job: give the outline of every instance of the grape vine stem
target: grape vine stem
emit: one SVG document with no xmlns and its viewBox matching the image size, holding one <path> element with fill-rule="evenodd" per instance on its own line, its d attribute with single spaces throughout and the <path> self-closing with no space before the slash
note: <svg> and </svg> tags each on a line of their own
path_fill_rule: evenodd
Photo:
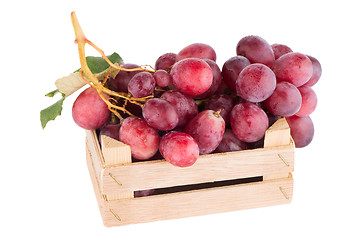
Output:
<svg viewBox="0 0 360 240">
<path fill-rule="evenodd" d="M 96 89 L 99 95 L 102 99 L 108 106 L 109 110 L 112 112 L 122 121 L 123 119 L 119 113 L 115 110 L 119 110 L 131 116 L 134 116 L 124 107 L 126 106 L 121 107 L 114 104 L 109 101 L 104 95 L 105 94 L 111 96 L 125 99 L 125 102 L 129 101 L 131 103 L 138 105 L 142 107 L 144 102 L 145 102 L 150 98 L 154 98 L 153 94 L 149 96 L 142 98 L 135 98 L 130 95 L 126 93 L 113 91 L 103 86 L 105 84 L 100 82 L 91 71 L 87 64 L 85 52 L 85 45 L 88 44 L 100 53 L 102 57 L 110 66 L 110 68 L 113 68 L 125 71 L 140 71 L 155 72 L 155 69 L 148 65 L 143 65 L 137 68 L 129 69 L 124 68 L 122 65 L 117 65 L 113 63 L 108 59 L 103 51 L 97 46 L 85 37 L 76 15 L 73 11 L 71 15 L 72 24 L 74 29 L 75 35 L 75 42 L 78 46 L 79 57 L 81 66 L 81 70 L 80 73 L 83 80 L 92 87 Z M 89 80 L 88 81 L 84 79 L 83 72 Z"/>
</svg>

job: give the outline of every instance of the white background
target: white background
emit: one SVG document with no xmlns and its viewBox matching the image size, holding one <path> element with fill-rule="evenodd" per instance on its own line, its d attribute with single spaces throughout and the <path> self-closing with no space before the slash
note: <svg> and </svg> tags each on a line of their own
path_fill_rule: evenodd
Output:
<svg viewBox="0 0 360 240">
<path fill-rule="evenodd" d="M 9 1 L 0 8 L 1 44 L 1 126 L 2 130 L 0 186 L 0 239 L 276 239 L 359 239 L 359 217 L 360 213 L 359 182 L 359 91 L 360 45 L 359 28 L 360 18 L 356 1 L 184 1 L 118 1 L 113 2 L 99 1 Z M 42 130 L 39 118 L 39 111 L 55 102 L 43 95 L 55 88 L 54 81 L 80 67 L 70 17 L 72 10 L 75 10 L 86 36 L 108 54 L 116 51 L 128 62 L 153 65 L 158 56 L 167 52 L 178 52 L 185 46 L 195 42 L 207 43 L 216 50 L 220 67 L 229 58 L 235 55 L 235 46 L 242 37 L 253 34 L 261 36 L 270 43 L 282 43 L 290 46 L 293 50 L 314 56 L 322 63 L 323 75 L 314 89 L 318 96 L 318 108 L 311 116 L 315 126 L 315 136 L 311 145 L 303 149 L 296 149 L 294 198 L 292 204 L 250 210 L 111 228 L 103 227 L 85 161 L 85 133 L 71 119 L 71 106 L 78 93 L 66 99 L 62 115 Z M 88 47 L 87 55 L 97 54 Z"/>
</svg>

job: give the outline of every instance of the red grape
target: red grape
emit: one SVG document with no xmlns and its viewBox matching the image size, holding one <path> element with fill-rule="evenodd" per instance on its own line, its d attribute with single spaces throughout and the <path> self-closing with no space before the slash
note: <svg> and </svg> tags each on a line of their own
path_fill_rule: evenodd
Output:
<svg viewBox="0 0 360 240">
<path fill-rule="evenodd" d="M 246 150 L 247 148 L 247 146 L 245 142 L 243 142 L 236 137 L 231 129 L 226 129 L 224 134 L 222 140 L 219 145 L 216 149 L 215 152 L 221 153 L 222 152 L 228 152 Z"/>
<path fill-rule="evenodd" d="M 222 68 L 222 76 L 224 81 L 229 88 L 234 92 L 236 92 L 236 81 L 240 73 L 246 66 L 250 65 L 250 61 L 246 58 L 242 56 L 236 56 L 227 60 L 224 64 Z"/>
<path fill-rule="evenodd" d="M 153 74 L 154 78 L 157 85 L 161 87 L 167 87 L 171 81 L 171 77 L 169 73 L 164 70 L 158 70 Z"/>
<path fill-rule="evenodd" d="M 306 86 L 302 86 L 297 89 L 300 91 L 302 98 L 302 103 L 300 109 L 296 114 L 297 116 L 302 117 L 309 116 L 315 109 L 317 105 L 317 97 L 315 91 L 310 87 Z"/>
<path fill-rule="evenodd" d="M 108 82 L 109 86 L 109 89 L 119 92 L 123 92 L 127 93 L 128 91 L 128 86 L 129 82 L 134 75 L 141 72 L 142 71 L 125 71 L 121 70 L 116 76 L 115 78 L 109 78 Z M 127 63 L 128 64 L 123 64 L 122 66 L 127 69 L 131 69 L 138 68 L 139 66 L 135 64 Z"/>
<path fill-rule="evenodd" d="M 167 161 L 175 166 L 182 167 L 189 167 L 195 163 L 199 155 L 199 148 L 197 143 L 194 138 L 187 134 L 182 132 L 172 131 L 163 136 L 160 141 L 160 146 L 159 148 L 162 155 Z"/>
<path fill-rule="evenodd" d="M 184 130 L 184 131 L 190 135 L 195 139 L 199 146 L 200 154 L 207 154 L 213 152 L 217 148 L 221 141 L 225 130 L 225 123 L 222 117 L 217 113 L 211 110 L 206 110 L 201 112 L 194 118 L 188 123 Z"/>
<path fill-rule="evenodd" d="M 155 69 L 157 70 L 161 70 L 159 69 L 165 70 L 169 68 L 175 63 L 176 59 L 176 54 L 174 53 L 168 53 L 161 55 L 157 60 L 155 64 Z"/>
<path fill-rule="evenodd" d="M 313 138 L 314 134 L 314 126 L 312 121 L 310 117 L 309 116 L 305 117 L 292 116 L 287 118 L 286 119 L 289 125 L 290 129 L 291 135 L 294 141 L 297 148 L 301 148 L 306 146 L 310 144 Z"/>
<path fill-rule="evenodd" d="M 270 45 L 262 38 L 258 36 L 246 36 L 239 41 L 236 48 L 237 55 L 243 56 L 247 58 L 251 63 L 261 63 L 268 66 L 269 67 L 271 67 L 275 59 L 273 50 L 272 49 Z"/>
<path fill-rule="evenodd" d="M 311 78 L 313 71 L 311 60 L 304 54 L 291 52 L 282 56 L 274 62 L 272 68 L 276 76 L 278 82 L 286 81 L 292 84 L 297 87 L 304 85 Z"/>
<path fill-rule="evenodd" d="M 273 50 L 275 58 L 275 60 L 282 56 L 283 55 L 287 54 L 288 53 L 292 52 L 292 49 L 285 45 L 281 44 L 272 44 L 271 46 Z"/>
<path fill-rule="evenodd" d="M 299 90 L 295 86 L 290 83 L 286 82 L 281 82 L 276 85 L 276 88 L 272 95 L 267 99 L 265 101 L 265 105 L 269 112 L 275 115 L 286 117 L 292 116 L 298 112 L 301 106 L 302 100 L 301 94 Z"/>
<path fill-rule="evenodd" d="M 179 121 L 179 116 L 177 112 L 176 107 L 174 106 L 169 102 L 164 99 L 154 98 L 152 98 L 145 103 L 143 107 L 143 116 L 147 123 L 151 126 L 159 130 L 167 131 L 172 129 L 176 127 Z"/>
<path fill-rule="evenodd" d="M 216 63 L 216 62 L 213 61 L 208 59 L 204 59 L 205 62 L 208 63 L 212 70 L 213 76 L 212 84 L 211 85 L 209 89 L 205 92 L 199 95 L 198 95 L 194 97 L 200 99 L 209 97 L 213 95 L 218 89 L 222 81 L 222 77 L 220 69 Z"/>
<path fill-rule="evenodd" d="M 311 60 L 313 69 L 313 73 L 309 81 L 305 83 L 305 85 L 311 87 L 316 84 L 321 76 L 322 72 L 322 70 L 320 62 L 315 58 L 307 55 L 307 57 Z"/>
<path fill-rule="evenodd" d="M 153 128 L 147 124 L 145 120 L 138 117 L 127 117 L 123 122 L 119 132 L 120 141 L 126 144 L 130 145 L 131 149 L 132 156 L 137 159 L 144 160 L 150 158 L 155 155 L 158 149 L 160 138 L 158 132 Z"/>
<path fill-rule="evenodd" d="M 160 97 L 166 100 L 176 107 L 178 115 L 179 115 L 179 121 L 177 127 L 181 128 L 183 127 L 192 119 L 198 114 L 198 108 L 194 100 L 194 99 L 175 90 L 171 90 L 166 92 Z"/>
<path fill-rule="evenodd" d="M 208 64 L 203 60 L 196 58 L 187 58 L 176 63 L 172 68 L 170 74 L 172 78 L 172 82 L 175 87 L 181 92 L 185 94 L 192 95 L 198 95 L 203 93 L 207 91 L 210 87 L 212 83 L 213 79 L 213 75 L 212 70 Z"/>
<path fill-rule="evenodd" d="M 210 99 L 206 104 L 204 109 L 207 110 L 211 110 L 216 111 L 221 110 L 220 114 L 224 120 L 226 125 L 228 125 L 230 122 L 230 113 L 232 109 L 235 105 L 235 99 L 231 97 L 228 95 L 219 95 Z"/>
<path fill-rule="evenodd" d="M 90 87 L 84 90 L 77 98 L 73 104 L 72 111 L 72 115 L 74 120 L 77 125 L 85 129 L 90 130 L 94 130 L 99 128 L 105 124 L 108 119 L 110 115 L 110 111 L 107 105 L 101 98 L 95 88 Z M 109 98 L 109 95 L 103 94 L 105 98 Z"/>
<path fill-rule="evenodd" d="M 210 46 L 206 44 L 200 43 L 194 43 L 184 48 L 178 53 L 176 57 L 176 61 L 179 61 L 183 59 L 190 58 L 210 59 L 211 60 L 216 61 L 216 54 L 214 49 Z"/>
<path fill-rule="evenodd" d="M 135 98 L 141 98 L 149 95 L 154 91 L 156 83 L 154 78 L 151 73 L 147 72 L 141 72 L 133 76 L 128 85 L 128 92 L 132 94 Z"/>
<path fill-rule="evenodd" d="M 230 119 L 233 132 L 241 141 L 248 142 L 255 142 L 261 139 L 265 135 L 265 131 L 267 130 L 269 122 L 268 118 L 265 112 L 259 107 L 255 103 L 244 102 L 236 105 L 231 112 Z"/>
<path fill-rule="evenodd" d="M 274 91 L 276 86 L 276 79 L 275 75 L 271 69 L 266 66 L 262 64 L 251 64 L 243 69 L 239 75 L 236 82 L 236 86 L 237 94 L 242 98 L 250 102 L 261 102 L 268 98 Z"/>
</svg>

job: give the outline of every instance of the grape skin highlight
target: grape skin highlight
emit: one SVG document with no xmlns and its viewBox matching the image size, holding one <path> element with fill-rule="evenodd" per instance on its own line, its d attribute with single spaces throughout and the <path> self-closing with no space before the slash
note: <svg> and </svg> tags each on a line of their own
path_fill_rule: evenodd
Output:
<svg viewBox="0 0 360 240">
<path fill-rule="evenodd" d="M 132 94 L 132 96 L 136 97 L 137 98 L 142 98 L 149 95 L 154 91 L 156 83 L 154 78 L 151 73 L 147 72 L 141 72 L 133 76 L 128 85 L 128 92 Z"/>
<path fill-rule="evenodd" d="M 184 132 L 190 135 L 195 139 L 199 146 L 200 154 L 208 154 L 212 152 L 217 148 L 221 141 L 225 130 L 225 122 L 221 116 L 215 112 L 211 110 L 205 110 L 200 113 L 188 123 L 184 130 Z"/>
<path fill-rule="evenodd" d="M 231 112 L 230 118 L 232 130 L 239 140 L 246 142 L 255 142 L 261 139 L 265 135 L 265 131 L 267 130 L 269 122 L 268 118 L 265 112 L 259 107 L 255 103 L 243 102 L 236 105 Z"/>
<path fill-rule="evenodd" d="M 138 117 L 127 117 L 123 122 L 120 128 L 119 135 L 120 141 L 126 144 L 130 145 L 131 149 L 132 156 L 137 159 L 143 160 L 148 159 L 155 155 L 158 150 L 159 143 L 160 139 L 158 132 L 153 128 L 147 124 L 145 120 Z"/>
<path fill-rule="evenodd" d="M 179 116 L 177 112 L 176 107 L 174 106 L 169 102 L 164 99 L 154 98 L 152 98 L 145 103 L 143 107 L 143 116 L 146 121 L 148 124 L 156 129 L 166 131 L 171 130 L 176 127 L 179 121 Z"/>
<path fill-rule="evenodd" d="M 160 146 L 159 148 L 162 155 L 168 162 L 175 166 L 182 167 L 188 167 L 193 165 L 196 161 L 199 155 L 199 148 L 197 143 L 194 138 L 187 134 L 182 132 L 172 131 L 163 136 L 160 141 Z"/>
<path fill-rule="evenodd" d="M 290 83 L 285 82 L 278 83 L 274 92 L 269 98 L 265 100 L 265 105 L 268 111 L 273 114 L 278 116 L 289 117 L 297 113 L 301 107 L 302 99 L 300 91 L 296 87 Z"/>
<path fill-rule="evenodd" d="M 292 84 L 297 87 L 304 85 L 311 77 L 313 73 L 313 69 L 311 60 L 305 55 L 300 53 L 292 52 L 282 56 L 274 62 L 272 68 L 276 76 L 278 82 L 286 81 Z"/>
<path fill-rule="evenodd" d="M 271 69 L 266 66 L 262 64 L 251 64 L 243 69 L 239 75 L 236 82 L 236 86 L 237 94 L 242 98 L 250 102 L 261 102 L 265 100 L 274 92 L 276 85 L 276 79 L 275 75 Z"/>
<path fill-rule="evenodd" d="M 172 68 L 170 73 L 172 80 L 172 82 L 176 89 L 185 94 L 193 96 L 201 94 L 207 91 L 210 87 L 212 83 L 213 79 L 213 75 L 212 70 L 208 64 L 203 60 L 196 58 L 188 58 L 180 61 L 175 64 Z"/>
</svg>

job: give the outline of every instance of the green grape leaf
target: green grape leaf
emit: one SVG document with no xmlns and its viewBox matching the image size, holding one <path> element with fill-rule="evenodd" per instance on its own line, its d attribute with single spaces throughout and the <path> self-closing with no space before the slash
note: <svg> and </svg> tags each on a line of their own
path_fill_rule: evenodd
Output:
<svg viewBox="0 0 360 240">
<path fill-rule="evenodd" d="M 94 74 L 102 72 L 110 67 L 110 66 L 103 58 L 99 57 L 88 56 L 86 58 L 88 66 L 92 72 Z M 114 51 L 114 53 L 106 57 L 113 63 L 118 63 L 122 62 L 122 58 L 116 53 Z"/>
<path fill-rule="evenodd" d="M 64 101 L 66 97 L 63 93 L 62 95 L 62 98 L 58 101 L 52 105 L 45 109 L 41 110 L 40 115 L 40 119 L 43 130 L 49 121 L 54 120 L 57 116 L 61 115 L 62 110 L 62 106 Z"/>
</svg>

